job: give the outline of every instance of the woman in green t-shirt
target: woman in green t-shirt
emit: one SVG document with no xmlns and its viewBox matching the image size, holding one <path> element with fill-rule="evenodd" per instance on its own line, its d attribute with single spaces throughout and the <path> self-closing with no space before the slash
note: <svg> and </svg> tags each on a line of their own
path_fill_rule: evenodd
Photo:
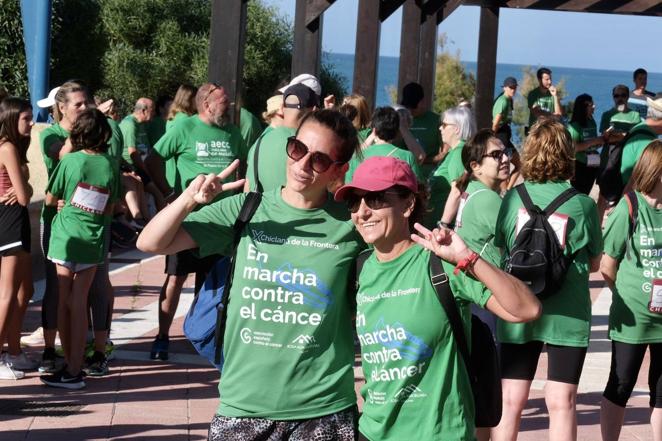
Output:
<svg viewBox="0 0 662 441">
<path fill-rule="evenodd" d="M 451 188 L 451 183 L 457 180 L 465 171 L 462 161 L 462 152 L 465 142 L 475 134 L 476 130 L 475 117 L 470 109 L 460 106 L 446 110 L 442 115 L 440 129 L 445 151 L 449 152 L 429 177 L 430 199 L 430 209 L 424 223 L 429 228 L 434 227 L 441 218 L 447 198 Z"/>
<path fill-rule="evenodd" d="M 597 149 L 605 143 L 605 138 L 597 136 L 597 126 L 593 117 L 595 106 L 592 97 L 587 94 L 581 94 L 575 99 L 572 116 L 568 128 L 570 134 L 575 148 L 575 172 L 571 182 L 572 186 L 582 193 L 589 194 L 596 180 L 600 170 L 600 153 Z"/>
<path fill-rule="evenodd" d="M 550 441 L 573 441 L 577 435 L 576 408 L 577 387 L 589 341 L 591 313 L 591 302 L 589 290 L 589 272 L 597 272 L 602 251 L 602 238 L 595 201 L 578 192 L 548 216 L 565 256 L 574 255 L 560 289 L 542 298 L 543 312 L 541 317 L 529 323 L 517 324 L 497 320 L 497 336 L 501 344 L 501 367 L 504 402 L 502 420 L 491 435 L 495 441 L 516 439 L 523 409 L 527 402 L 531 385 L 536 373 L 540 354 L 546 346 L 548 363 L 545 399 L 550 417 Z M 563 125 L 557 120 L 542 118 L 532 126 L 522 152 L 522 175 L 524 179 L 524 188 L 535 206 L 546 207 L 561 194 L 571 188 L 568 181 L 574 174 L 574 148 L 569 134 Z M 528 214 L 517 190 L 512 189 L 504 197 L 496 222 L 495 245 L 503 249 L 505 255 L 510 255 L 519 232 L 528 220 Z"/>
<path fill-rule="evenodd" d="M 650 348 L 650 361 L 648 378 L 653 439 L 657 441 L 662 440 L 662 166 L 662 140 L 653 142 L 646 147 L 633 171 L 632 179 L 634 191 L 623 197 L 608 218 L 604 232 L 605 247 L 600 269 L 612 292 L 613 297 L 609 317 L 609 336 L 612 341 L 611 369 L 608 382 L 605 388 L 601 405 L 601 428 L 604 441 L 617 441 L 623 424 L 625 407 L 635 385 L 647 349 Z"/>
<path fill-rule="evenodd" d="M 59 302 L 58 309 L 58 329 L 65 355 L 66 368 L 53 374 L 41 377 L 41 381 L 49 386 L 71 389 L 79 389 L 85 387 L 81 370 L 84 357 L 87 327 L 88 294 L 99 265 L 105 261 L 107 250 L 105 241 L 114 203 L 119 195 L 119 172 L 116 161 L 107 154 L 111 130 L 106 118 L 101 112 L 95 109 L 87 109 L 79 115 L 71 131 L 69 140 L 74 150 L 62 158 L 49 180 L 46 194 L 45 205 L 56 208 L 59 200 L 64 200 L 64 205 L 53 218 L 47 258 L 56 264 Z"/>
<path fill-rule="evenodd" d="M 366 382 L 361 391 L 364 400 L 363 413 L 359 422 L 360 439 L 373 441 L 404 440 L 412 439 L 474 441 L 474 410 L 471 385 L 456 345 L 449 321 L 439 301 L 429 272 L 430 251 L 440 257 L 466 328 L 470 325 L 468 307 L 471 303 L 479 304 L 506 320 L 523 321 L 535 319 L 540 314 L 540 304 L 524 284 L 483 259 L 456 234 L 447 229 L 431 231 L 416 223 L 425 209 L 424 194 L 419 189 L 415 175 L 407 163 L 392 157 L 371 157 L 358 166 L 351 182 L 336 191 L 335 200 L 345 200 L 352 215 L 352 220 L 365 242 L 373 246 L 374 252 L 367 258 L 358 279 L 356 326 L 362 354 L 362 365 Z M 469 275 L 488 286 L 489 291 L 484 291 L 479 284 L 469 282 Z"/>
</svg>

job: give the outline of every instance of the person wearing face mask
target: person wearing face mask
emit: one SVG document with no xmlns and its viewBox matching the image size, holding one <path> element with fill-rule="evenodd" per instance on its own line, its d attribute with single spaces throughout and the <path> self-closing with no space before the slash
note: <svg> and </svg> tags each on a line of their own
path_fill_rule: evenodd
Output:
<svg viewBox="0 0 662 441">
<path fill-rule="evenodd" d="M 350 307 L 351 273 L 362 244 L 343 205 L 335 202 L 327 190 L 329 184 L 340 179 L 347 169 L 347 163 L 358 148 L 357 132 L 350 121 L 336 110 L 315 110 L 303 118 L 295 133 L 282 147 L 287 156 L 287 180 L 285 186 L 264 192 L 256 211 L 239 240 L 228 305 L 223 347 L 224 366 L 219 385 L 220 405 L 210 425 L 209 439 L 213 441 L 304 440 L 354 441 L 357 414 L 353 367 L 354 357 Z M 147 225 L 138 239 L 138 247 L 147 252 L 171 254 L 198 247 L 200 255 L 229 254 L 235 237 L 233 227 L 247 194 L 240 194 L 212 202 L 221 193 L 243 187 L 244 181 L 228 182 L 238 165 L 237 161 L 218 175 L 197 176 L 182 193 Z"/>
<path fill-rule="evenodd" d="M 157 186 L 164 191 L 168 199 L 172 200 L 182 193 L 199 174 L 220 173 L 236 159 L 246 160 L 239 155 L 244 151 L 243 142 L 239 128 L 228 122 L 229 98 L 223 87 L 213 83 L 205 83 L 198 89 L 195 99 L 198 113 L 175 124 L 168 130 L 154 147 L 146 159 L 146 165 Z M 182 288 L 189 273 L 196 273 L 196 293 L 204 281 L 206 274 L 219 256 L 214 254 L 201 259 L 188 250 L 167 256 L 165 272 L 167 276 L 161 291 L 159 302 L 159 332 L 153 344 L 150 357 L 154 359 L 168 360 L 169 329 L 175 314 Z M 172 159 L 176 161 L 178 179 L 175 187 L 170 187 L 165 178 L 164 163 Z M 216 200 L 229 196 L 229 192 L 217 195 Z"/>
</svg>

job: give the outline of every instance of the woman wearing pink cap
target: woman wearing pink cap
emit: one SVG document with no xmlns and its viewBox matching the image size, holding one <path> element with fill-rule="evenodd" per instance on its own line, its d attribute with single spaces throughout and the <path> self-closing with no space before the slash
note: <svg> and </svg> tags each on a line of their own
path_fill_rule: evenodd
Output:
<svg viewBox="0 0 662 441">
<path fill-rule="evenodd" d="M 469 326 L 469 303 L 476 303 L 509 321 L 525 321 L 534 319 L 540 315 L 540 304 L 524 284 L 482 259 L 476 252 L 469 249 L 458 235 L 449 230 L 429 230 L 417 223 L 425 209 L 425 198 L 410 167 L 404 162 L 392 157 L 374 157 L 368 159 L 356 169 L 352 182 L 340 188 L 335 195 L 335 200 L 344 200 L 347 204 L 354 224 L 365 241 L 374 247 L 374 252 L 368 257 L 358 278 L 356 327 L 362 353 L 362 362 L 366 383 L 361 392 L 365 401 L 358 428 L 363 440 L 446 439 L 466 441 L 474 440 L 474 410 L 470 381 L 456 346 L 449 322 L 430 279 L 429 260 L 440 257 L 461 315 Z M 468 282 L 470 276 L 482 281 L 490 290 L 486 291 Z"/>
</svg>

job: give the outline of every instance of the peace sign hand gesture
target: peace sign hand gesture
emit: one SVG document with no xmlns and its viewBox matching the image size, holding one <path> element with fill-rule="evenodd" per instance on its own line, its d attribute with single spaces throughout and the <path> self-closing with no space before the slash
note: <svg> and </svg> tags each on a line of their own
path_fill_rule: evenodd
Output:
<svg viewBox="0 0 662 441">
<path fill-rule="evenodd" d="M 245 179 L 224 183 L 224 180 L 235 173 L 239 165 L 239 159 L 234 161 L 218 175 L 212 173 L 205 175 L 199 175 L 190 183 L 185 192 L 190 198 L 198 204 L 207 204 L 215 199 L 221 192 L 239 189 L 243 187 Z"/>
<path fill-rule="evenodd" d="M 455 265 L 461 260 L 466 258 L 471 255 L 472 251 L 467 246 L 460 236 L 453 231 L 445 228 L 439 229 L 437 228 L 431 231 L 417 222 L 413 227 L 417 230 L 418 234 L 412 234 L 411 239 L 418 244 L 431 251 L 443 260 Z"/>
</svg>

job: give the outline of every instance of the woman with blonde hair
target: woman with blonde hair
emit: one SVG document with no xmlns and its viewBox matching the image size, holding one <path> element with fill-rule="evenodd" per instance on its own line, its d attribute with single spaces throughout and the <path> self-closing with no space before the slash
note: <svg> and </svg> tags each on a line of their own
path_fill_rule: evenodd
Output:
<svg viewBox="0 0 662 441">
<path fill-rule="evenodd" d="M 197 92 L 197 88 L 189 84 L 182 84 L 178 89 L 168 112 L 166 126 L 166 130 L 173 124 L 180 119 L 197 113 L 197 110 L 195 102 L 195 97 Z"/>
<path fill-rule="evenodd" d="M 657 254 L 662 248 L 662 154 L 662 141 L 657 140 L 650 143 L 644 150 L 632 173 L 633 191 L 624 196 L 607 218 L 604 234 L 605 247 L 600 266 L 600 270 L 613 295 L 609 316 L 609 336 L 612 341 L 612 358 L 610 375 L 603 394 L 600 418 L 603 441 L 617 441 L 623 424 L 625 407 L 635 385 L 646 351 L 650 349 L 650 360 L 648 378 L 651 414 L 650 421 L 654 441 L 662 441 L 662 269 L 662 259 Z"/>
<path fill-rule="evenodd" d="M 360 143 L 363 143 L 370 133 L 371 129 L 370 125 L 371 119 L 371 113 L 366 99 L 362 95 L 355 94 L 344 97 L 342 104 L 345 105 L 350 105 L 356 108 L 357 112 L 354 118 L 351 120 L 358 133 Z"/>
<path fill-rule="evenodd" d="M 543 312 L 540 318 L 528 323 L 518 324 L 497 320 L 497 336 L 501 344 L 502 383 L 503 387 L 503 414 L 500 424 L 492 432 L 493 441 L 516 440 L 519 429 L 521 414 L 527 402 L 530 388 L 536 372 L 541 351 L 546 346 L 548 362 L 545 400 L 550 417 L 549 436 L 550 441 L 573 441 L 577 435 L 576 404 L 577 388 L 589 340 L 591 313 L 591 301 L 589 293 L 589 272 L 598 271 L 602 246 L 602 237 L 595 202 L 589 197 L 576 191 L 548 217 L 565 256 L 570 256 L 567 273 L 559 289 L 540 297 Z M 544 119 L 533 125 L 523 147 L 521 172 L 525 182 L 507 193 L 504 198 L 497 218 L 494 245 L 504 250 L 504 255 L 509 256 L 519 233 L 529 216 L 522 198 L 528 196 L 536 207 L 548 207 L 558 196 L 572 192 L 569 180 L 574 174 L 574 149 L 571 137 L 562 124 L 552 119 Z"/>
</svg>

